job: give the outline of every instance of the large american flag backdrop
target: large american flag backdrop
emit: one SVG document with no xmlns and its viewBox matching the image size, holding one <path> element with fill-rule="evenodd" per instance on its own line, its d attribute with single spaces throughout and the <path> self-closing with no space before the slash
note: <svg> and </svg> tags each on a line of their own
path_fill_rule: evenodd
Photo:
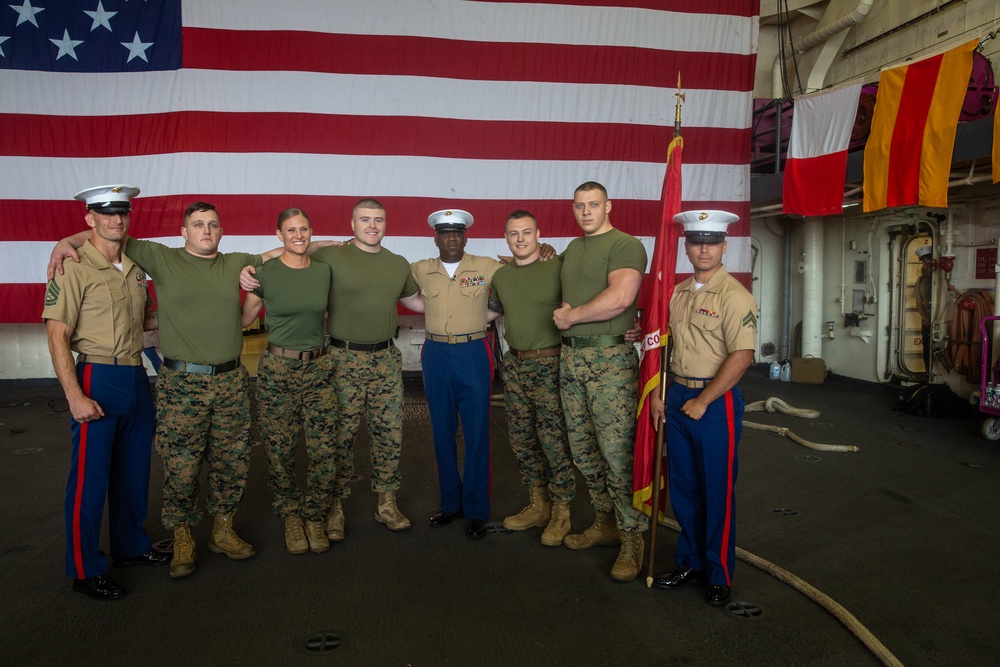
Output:
<svg viewBox="0 0 1000 667">
<path fill-rule="evenodd" d="M 543 238 L 560 250 L 579 233 L 569 205 L 576 185 L 594 179 L 609 188 L 614 225 L 643 239 L 651 253 L 659 213 L 666 152 L 672 133 L 678 72 L 684 92 L 684 207 L 729 209 L 742 217 L 730 240 L 727 267 L 747 281 L 749 268 L 749 131 L 760 0 L 544 0 L 537 2 L 426 0 L 5 0 L 0 12 L 0 322 L 39 322 L 44 290 L 44 267 L 54 241 L 85 228 L 83 206 L 71 196 L 87 186 L 127 182 L 143 189 L 134 206 L 131 234 L 179 246 L 183 209 L 195 199 L 217 204 L 225 233 L 221 249 L 257 251 L 275 246 L 274 225 L 278 211 L 295 205 L 307 211 L 320 238 L 347 238 L 353 202 L 374 195 L 388 207 L 388 247 L 412 260 L 436 255 L 426 215 L 440 208 L 461 207 L 474 213 L 468 252 L 493 255 L 504 252 L 503 221 L 511 210 L 524 207 L 537 215 Z M 680 253 L 679 272 L 690 268 Z"/>
</svg>

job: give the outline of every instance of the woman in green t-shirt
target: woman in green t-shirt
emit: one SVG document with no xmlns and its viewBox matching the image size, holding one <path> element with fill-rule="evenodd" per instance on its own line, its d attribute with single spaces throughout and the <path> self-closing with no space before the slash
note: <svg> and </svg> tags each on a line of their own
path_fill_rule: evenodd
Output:
<svg viewBox="0 0 1000 667">
<path fill-rule="evenodd" d="M 268 345 L 260 360 L 257 379 L 257 398 L 260 432 L 267 451 L 269 485 L 274 494 L 273 509 L 285 522 L 286 549 L 293 554 L 325 552 L 331 547 L 323 524 L 330 505 L 335 479 L 335 394 L 331 380 L 333 365 L 325 345 L 324 324 L 331 282 L 330 265 L 311 261 L 308 252 L 312 231 L 308 217 L 302 210 L 292 208 L 279 213 L 276 233 L 283 247 L 283 253 L 266 262 L 255 273 L 260 286 L 248 293 L 242 307 L 243 326 L 249 326 L 264 307 Z M 308 458 L 307 489 L 300 489 L 296 481 L 295 465 L 299 428 L 305 431 Z"/>
</svg>

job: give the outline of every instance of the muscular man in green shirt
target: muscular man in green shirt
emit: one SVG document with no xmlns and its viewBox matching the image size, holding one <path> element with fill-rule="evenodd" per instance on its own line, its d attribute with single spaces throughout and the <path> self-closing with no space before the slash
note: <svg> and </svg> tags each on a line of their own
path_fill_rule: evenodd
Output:
<svg viewBox="0 0 1000 667">
<path fill-rule="evenodd" d="M 491 311 L 503 314 L 504 335 L 509 347 L 503 358 L 503 376 L 509 437 L 525 483 L 529 488 L 529 504 L 519 514 L 505 518 L 503 525 L 511 531 L 545 526 L 540 542 L 547 546 L 559 546 L 570 529 L 570 504 L 575 494 L 575 478 L 559 390 L 560 333 L 550 316 L 561 304 L 560 260 L 541 262 L 537 221 L 528 211 L 516 210 L 508 216 L 505 227 L 505 237 L 514 261 L 498 269 L 493 277 L 489 306 Z"/>
<path fill-rule="evenodd" d="M 184 248 L 171 248 L 155 242 L 126 238 L 123 250 L 154 280 L 159 316 L 160 340 L 165 357 L 156 382 L 156 448 L 164 463 L 162 522 L 174 535 L 174 554 L 170 566 L 171 577 L 187 576 L 195 571 L 196 549 L 190 528 L 201 520 L 199 479 L 204 465 L 208 467 L 207 509 L 214 519 L 208 550 L 236 559 L 252 558 L 256 550 L 233 531 L 233 517 L 245 488 L 249 468 L 250 436 L 249 376 L 239 359 L 242 348 L 241 316 L 238 277 L 243 266 L 262 264 L 261 256 L 244 253 L 219 253 L 218 246 L 224 232 L 214 205 L 199 201 L 186 208 L 181 234 L 185 241 Z M 62 270 L 62 261 L 68 257 L 78 261 L 76 250 L 87 240 L 84 232 L 61 240 L 53 251 L 48 274 Z"/>
<path fill-rule="evenodd" d="M 553 320 L 562 333 L 560 372 L 561 394 L 573 458 L 587 483 L 596 515 L 594 523 L 582 533 L 567 535 L 563 544 L 574 550 L 621 543 L 621 549 L 610 573 L 613 578 L 627 582 L 636 578 L 643 558 L 643 532 L 647 524 L 645 516 L 632 506 L 632 468 L 638 394 L 638 353 L 624 336 L 635 317 L 639 289 L 648 258 L 640 241 L 614 228 L 609 217 L 612 204 L 603 185 L 589 181 L 575 189 L 573 212 L 585 236 L 572 240 L 562 257 L 562 306 L 554 311 Z"/>
</svg>

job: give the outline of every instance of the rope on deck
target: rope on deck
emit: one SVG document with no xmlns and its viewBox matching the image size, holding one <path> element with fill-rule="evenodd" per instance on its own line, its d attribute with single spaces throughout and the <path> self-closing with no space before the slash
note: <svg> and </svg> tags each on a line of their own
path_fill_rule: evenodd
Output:
<svg viewBox="0 0 1000 667">
<path fill-rule="evenodd" d="M 851 445 L 839 445 L 816 443 L 803 439 L 787 428 L 750 422 L 744 420 L 743 425 L 752 429 L 773 432 L 790 439 L 798 444 L 814 450 L 832 452 L 858 452 L 859 447 Z M 745 412 L 761 411 L 778 412 L 808 419 L 814 419 L 820 416 L 820 411 L 793 407 L 775 396 L 764 400 L 745 405 Z"/>
<path fill-rule="evenodd" d="M 771 562 L 741 548 L 736 547 L 737 558 L 771 575 L 802 593 L 808 598 L 822 607 L 837 619 L 853 634 L 887 667 L 902 667 L 902 663 L 857 618 L 841 605 L 824 593 L 790 572 Z M 664 518 L 658 524 L 680 533 L 680 525 L 672 519 Z M 652 586 L 652 578 L 648 578 L 647 587 Z"/>
</svg>

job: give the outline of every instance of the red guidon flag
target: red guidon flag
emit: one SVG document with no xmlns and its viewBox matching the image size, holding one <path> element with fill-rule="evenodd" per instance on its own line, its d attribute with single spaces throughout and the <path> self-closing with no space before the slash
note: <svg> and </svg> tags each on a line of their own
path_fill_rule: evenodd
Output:
<svg viewBox="0 0 1000 667">
<path fill-rule="evenodd" d="M 646 279 L 653 283 L 644 324 L 643 352 L 640 368 L 640 395 L 634 453 L 633 484 L 633 506 L 651 517 L 652 511 L 652 487 L 655 461 L 656 427 L 650 416 L 649 396 L 654 391 L 660 391 L 661 373 L 669 319 L 669 304 L 675 283 L 678 246 L 681 226 L 673 222 L 673 218 L 681 209 L 681 190 L 682 138 L 676 135 L 668 147 L 666 172 L 662 192 L 662 206 L 660 223 L 655 242 L 650 272 Z M 663 518 L 666 493 L 660 495 L 659 520 Z M 660 488 L 665 486 L 661 475 Z"/>
<path fill-rule="evenodd" d="M 796 100 L 784 174 L 783 191 L 783 213 L 806 216 L 822 216 L 842 213 L 843 206 L 843 187 L 845 182 L 848 147 L 856 115 L 862 82 L 858 82 L 830 90 L 803 96 Z"/>
<path fill-rule="evenodd" d="M 874 109 L 871 133 L 866 145 L 864 159 L 864 211 L 873 211 L 887 207 L 917 204 L 930 207 L 947 207 L 947 190 L 956 130 L 972 67 L 972 54 L 979 41 L 973 40 L 949 51 L 882 71 Z"/>
</svg>

